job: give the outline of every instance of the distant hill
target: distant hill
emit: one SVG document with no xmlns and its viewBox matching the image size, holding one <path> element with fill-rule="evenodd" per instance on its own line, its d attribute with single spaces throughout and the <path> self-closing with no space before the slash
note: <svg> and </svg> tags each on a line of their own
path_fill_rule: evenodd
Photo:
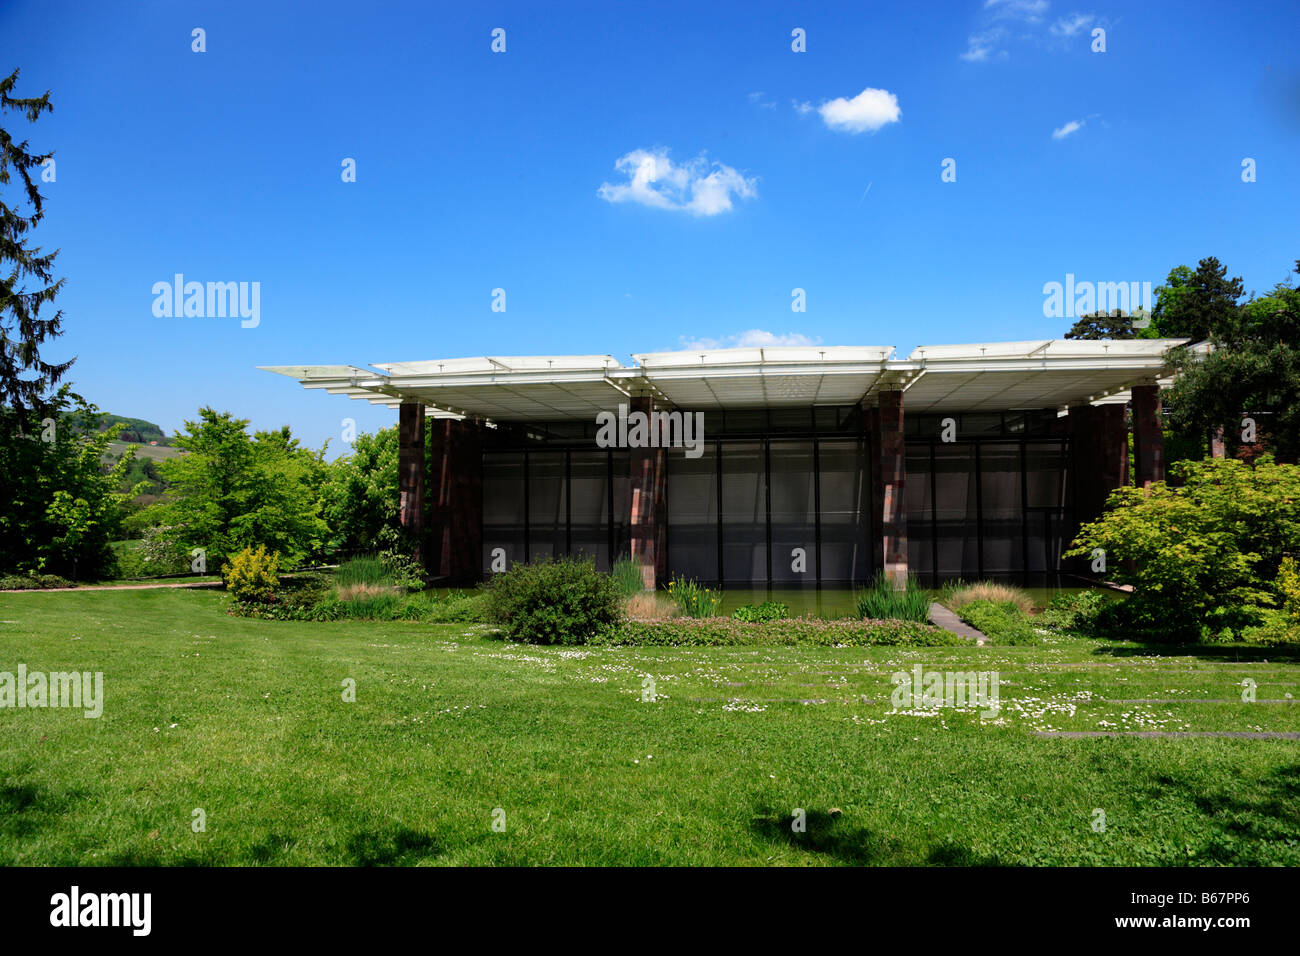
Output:
<svg viewBox="0 0 1300 956">
<path fill-rule="evenodd" d="M 154 442 L 159 446 L 167 446 L 172 441 L 165 434 L 164 430 L 156 424 L 143 419 L 112 415 L 104 415 L 101 425 L 101 430 L 105 430 L 110 427 L 119 423 L 125 426 L 117 440 L 126 443 L 134 443 L 147 446 Z"/>
</svg>

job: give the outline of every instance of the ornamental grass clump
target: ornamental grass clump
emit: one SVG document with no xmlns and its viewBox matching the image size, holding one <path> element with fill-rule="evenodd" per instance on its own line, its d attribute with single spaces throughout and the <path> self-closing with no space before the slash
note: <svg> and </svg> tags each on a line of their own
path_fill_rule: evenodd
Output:
<svg viewBox="0 0 1300 956">
<path fill-rule="evenodd" d="M 942 603 L 953 611 L 976 601 L 985 601 L 997 604 L 1008 603 L 1015 604 L 1026 616 L 1034 611 L 1034 602 L 1028 593 L 1012 585 L 989 581 L 983 581 L 971 583 L 956 581 L 944 586 Z"/>
<path fill-rule="evenodd" d="M 913 576 L 908 576 L 904 589 L 898 590 L 885 574 L 878 573 L 870 587 L 858 594 L 856 601 L 859 618 L 880 620 L 893 619 L 928 623 L 931 600 L 928 592 L 922 588 Z"/>
</svg>

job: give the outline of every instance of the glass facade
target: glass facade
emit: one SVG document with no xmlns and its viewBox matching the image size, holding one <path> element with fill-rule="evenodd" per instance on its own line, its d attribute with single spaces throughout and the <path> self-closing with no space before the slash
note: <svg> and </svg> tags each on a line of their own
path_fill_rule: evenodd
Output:
<svg viewBox="0 0 1300 956">
<path fill-rule="evenodd" d="M 668 573 L 711 583 L 785 586 L 862 584 L 874 576 L 873 505 L 868 451 L 861 411 L 853 407 L 742 409 L 710 414 L 708 438 L 698 459 L 677 448 L 665 450 Z M 908 567 L 923 580 L 1060 572 L 1061 554 L 1075 527 L 1067 438 L 1052 434 L 1052 417 L 1046 412 L 956 416 L 960 441 L 942 442 L 940 416 L 905 417 Z M 593 429 L 585 423 L 540 423 L 500 429 L 483 458 L 483 568 L 486 573 L 501 556 L 506 564 L 568 554 L 591 557 L 602 570 L 629 551 L 629 451 L 595 448 Z"/>
<path fill-rule="evenodd" d="M 1069 473 L 1069 448 L 1065 437 L 1012 440 L 997 439 L 948 442 L 935 439 L 907 439 L 906 494 L 910 571 L 925 579 L 940 580 L 958 577 L 990 577 L 1061 572 L 1063 553 L 1076 527 Z"/>
<path fill-rule="evenodd" d="M 630 551 L 626 514 L 629 460 L 627 451 L 595 449 L 529 450 L 517 451 L 491 450 L 483 455 L 483 543 L 482 570 L 486 574 L 500 558 L 507 568 L 522 560 L 535 561 L 567 555 L 590 557 L 600 570 L 610 570 L 612 556 Z"/>
</svg>

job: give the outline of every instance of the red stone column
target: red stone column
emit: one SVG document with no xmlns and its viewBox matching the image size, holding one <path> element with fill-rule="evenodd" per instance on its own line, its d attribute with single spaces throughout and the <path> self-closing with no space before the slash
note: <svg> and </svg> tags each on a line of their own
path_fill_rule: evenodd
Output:
<svg viewBox="0 0 1300 956">
<path fill-rule="evenodd" d="M 873 574 L 884 571 L 884 539 L 882 521 L 883 482 L 880 451 L 882 444 L 880 424 L 880 409 L 874 406 L 864 411 L 864 427 L 868 450 L 865 479 L 870 490 L 873 515 L 871 521 L 872 564 Z"/>
<path fill-rule="evenodd" d="M 1141 487 L 1148 487 L 1153 483 L 1165 479 L 1165 458 L 1160 410 L 1161 406 L 1159 385 L 1151 384 L 1135 386 L 1131 389 L 1134 445 L 1134 461 L 1136 472 L 1136 484 Z"/>
<path fill-rule="evenodd" d="M 1102 515 L 1110 491 L 1128 484 L 1128 435 L 1123 404 L 1072 406 L 1069 411 L 1071 450 L 1076 486 L 1076 504 L 1080 523 L 1091 521 Z"/>
<path fill-rule="evenodd" d="M 399 408 L 399 510 L 400 526 L 412 544 L 416 562 L 425 563 L 425 496 L 425 407 L 420 403 L 403 402 Z"/>
<path fill-rule="evenodd" d="M 879 566 L 899 591 L 905 587 L 908 574 L 908 551 L 906 511 L 904 493 L 906 471 L 905 460 L 903 394 L 901 389 L 881 392 L 876 416 L 873 420 L 873 454 L 878 463 L 872 470 L 877 480 L 876 509 L 882 561 Z"/>
<path fill-rule="evenodd" d="M 482 446 L 480 429 L 475 423 L 465 420 L 444 419 L 435 421 L 430 428 L 430 485 L 428 499 L 428 539 L 430 543 L 427 565 L 430 574 L 450 585 L 468 584 L 480 580 L 482 551 Z"/>
<path fill-rule="evenodd" d="M 668 582 L 667 553 L 666 467 L 664 448 L 639 447 L 630 449 L 629 516 L 631 559 L 641 565 L 644 585 L 652 589 Z M 649 416 L 653 413 L 653 399 L 649 395 L 631 398 L 628 414 L 639 411 Z"/>
</svg>

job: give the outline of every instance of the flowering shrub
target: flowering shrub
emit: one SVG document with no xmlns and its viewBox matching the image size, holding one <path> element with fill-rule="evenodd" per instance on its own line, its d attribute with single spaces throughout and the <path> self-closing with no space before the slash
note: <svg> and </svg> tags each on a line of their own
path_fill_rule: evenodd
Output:
<svg viewBox="0 0 1300 956">
<path fill-rule="evenodd" d="M 705 588 L 693 580 L 680 576 L 673 578 L 668 587 L 669 594 L 676 603 L 684 616 L 691 618 L 709 618 L 717 614 L 721 608 L 722 598 L 721 592 Z"/>
<path fill-rule="evenodd" d="M 628 621 L 603 631 L 592 643 L 649 646 L 804 645 L 835 646 L 868 646 L 875 645 L 942 646 L 965 644 L 969 642 L 945 630 L 926 624 L 895 619 L 887 620 L 824 619 L 803 617 L 749 624 L 732 618 L 713 617 L 701 619 L 683 618 L 655 621 Z"/>
</svg>

